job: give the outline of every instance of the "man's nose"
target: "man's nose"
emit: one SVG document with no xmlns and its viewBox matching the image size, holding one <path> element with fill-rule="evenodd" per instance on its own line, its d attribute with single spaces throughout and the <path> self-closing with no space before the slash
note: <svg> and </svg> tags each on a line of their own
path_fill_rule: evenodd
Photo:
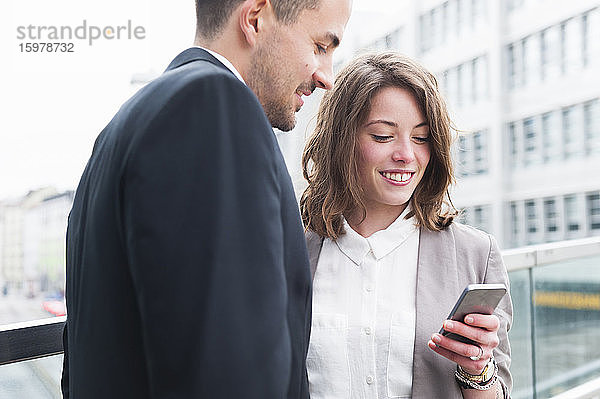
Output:
<svg viewBox="0 0 600 399">
<path fill-rule="evenodd" d="M 332 62 L 329 56 L 326 61 L 322 62 L 318 69 L 317 69 L 313 75 L 314 84 L 318 87 L 326 90 L 330 90 L 333 86 L 334 79 L 333 75 L 333 67 Z"/>
</svg>

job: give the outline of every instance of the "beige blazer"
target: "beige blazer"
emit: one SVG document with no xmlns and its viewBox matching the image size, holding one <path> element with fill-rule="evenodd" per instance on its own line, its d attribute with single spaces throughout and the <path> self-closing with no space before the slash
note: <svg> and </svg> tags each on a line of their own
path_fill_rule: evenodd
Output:
<svg viewBox="0 0 600 399">
<path fill-rule="evenodd" d="M 495 239 L 490 235 L 468 226 L 453 222 L 445 231 L 434 232 L 421 228 L 418 255 L 416 299 L 416 328 L 414 349 L 412 399 L 462 399 L 462 393 L 454 378 L 456 364 L 428 349 L 427 343 L 433 333 L 438 332 L 443 322 L 466 285 L 476 283 L 503 283 L 509 288 L 508 275 Z M 512 386 L 512 378 L 509 371 L 510 363 L 510 347 L 508 339 L 508 331 L 512 323 L 512 303 L 509 295 L 505 295 L 494 313 L 500 318 L 501 324 L 498 334 L 500 342 L 494 353 L 499 369 L 499 378 L 504 390 L 504 397 L 509 399 Z M 312 275 L 314 276 L 323 239 L 311 231 L 307 231 L 306 236 Z"/>
</svg>

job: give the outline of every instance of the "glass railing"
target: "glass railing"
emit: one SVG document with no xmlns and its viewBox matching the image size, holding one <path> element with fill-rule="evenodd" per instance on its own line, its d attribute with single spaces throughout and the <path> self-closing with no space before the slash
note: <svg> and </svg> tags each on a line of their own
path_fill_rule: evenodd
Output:
<svg viewBox="0 0 600 399">
<path fill-rule="evenodd" d="M 514 382 L 512 397 L 516 399 L 530 398 L 583 399 L 600 398 L 600 237 L 562 242 L 517 249 L 503 252 L 503 257 L 509 271 L 514 309 L 513 327 L 509 333 L 512 349 L 512 371 Z M 61 334 L 64 318 L 59 317 L 40 321 L 0 326 L 0 395 L 3 399 L 32 398 L 49 399 L 60 398 L 60 381 L 62 365 L 62 345 Z"/>
<path fill-rule="evenodd" d="M 600 237 L 542 245 L 503 252 L 503 257 L 509 271 L 514 309 L 513 327 L 509 334 L 512 350 L 512 363 L 511 370 L 514 379 L 513 398 L 552 398 L 564 392 L 600 377 Z"/>
</svg>

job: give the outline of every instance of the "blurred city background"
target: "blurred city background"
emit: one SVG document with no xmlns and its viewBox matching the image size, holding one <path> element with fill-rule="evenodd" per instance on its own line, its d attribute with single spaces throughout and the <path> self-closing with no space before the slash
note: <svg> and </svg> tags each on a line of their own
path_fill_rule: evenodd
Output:
<svg viewBox="0 0 600 399">
<path fill-rule="evenodd" d="M 457 129 L 454 154 L 458 180 L 452 192 L 455 206 L 463 210 L 462 221 L 494 234 L 513 269 L 510 274 L 515 312 L 511 341 L 513 349 L 514 398 L 549 398 L 600 376 L 600 225 L 600 43 L 600 0 L 557 1 L 553 0 L 354 0 L 354 11 L 341 47 L 334 58 L 336 71 L 358 53 L 392 48 L 415 58 L 434 73 L 447 100 Z M 65 230 L 76 186 L 96 136 L 122 102 L 161 71 L 177 53 L 192 44 L 194 28 L 193 0 L 167 6 L 156 0 L 134 0 L 126 5 L 111 0 L 100 6 L 90 1 L 61 0 L 62 12 L 39 0 L 12 1 L 7 4 L 1 51 L 10 56 L 2 74 L 8 93 L 3 100 L 7 123 L 0 134 L 0 325 L 64 315 Z M 146 28 L 148 36 L 144 42 L 94 45 L 73 55 L 19 54 L 14 29 L 21 24 L 76 24 L 95 15 L 101 24 L 132 19 Z M 0 367 L 0 398 L 59 398 L 60 355 L 49 358 Z M 298 117 L 297 127 L 290 133 L 276 133 L 299 197 L 305 185 L 299 163 L 305 140 L 311 132 L 322 92 L 318 91 L 308 98 Z M 533 248 L 572 254 L 557 261 L 525 258 Z"/>
</svg>

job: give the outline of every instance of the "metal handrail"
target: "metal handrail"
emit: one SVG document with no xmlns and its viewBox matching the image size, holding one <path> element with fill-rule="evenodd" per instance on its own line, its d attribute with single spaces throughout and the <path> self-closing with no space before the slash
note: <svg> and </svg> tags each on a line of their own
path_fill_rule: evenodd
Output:
<svg viewBox="0 0 600 399">
<path fill-rule="evenodd" d="M 4 365 L 63 353 L 63 345 L 62 336 L 64 327 L 66 320 L 66 316 L 16 323 L 0 326 L 0 365 Z"/>
<path fill-rule="evenodd" d="M 529 246 L 502 251 L 502 258 L 509 272 L 533 268 L 551 263 L 575 259 L 600 254 L 600 236 L 578 239 Z"/>
<path fill-rule="evenodd" d="M 562 393 L 557 396 L 552 397 L 552 399 L 600 399 L 600 378 L 598 378 L 578 386 L 568 391 Z"/>
</svg>

